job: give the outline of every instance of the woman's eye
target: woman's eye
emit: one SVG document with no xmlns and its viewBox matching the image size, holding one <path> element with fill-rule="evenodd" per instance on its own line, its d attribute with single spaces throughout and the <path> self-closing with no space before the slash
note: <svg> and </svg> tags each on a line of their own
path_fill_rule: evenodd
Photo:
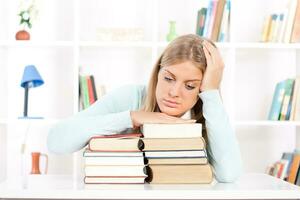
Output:
<svg viewBox="0 0 300 200">
<path fill-rule="evenodd" d="M 196 87 L 190 85 L 186 85 L 186 87 L 188 90 L 192 90 Z"/>
<path fill-rule="evenodd" d="M 164 77 L 164 80 L 168 81 L 166 82 L 170 82 L 174 79 L 168 77 Z"/>
</svg>

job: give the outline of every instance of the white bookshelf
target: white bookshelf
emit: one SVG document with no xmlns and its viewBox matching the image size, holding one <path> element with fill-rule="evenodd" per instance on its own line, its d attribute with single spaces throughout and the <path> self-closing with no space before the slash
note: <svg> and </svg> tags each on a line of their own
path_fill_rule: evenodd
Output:
<svg viewBox="0 0 300 200">
<path fill-rule="evenodd" d="M 76 181 L 80 177 L 82 161 L 80 152 L 70 155 L 60 156 L 52 154 L 46 149 L 45 143 L 48 131 L 52 124 L 78 112 L 78 82 L 79 66 L 83 67 L 84 73 L 93 73 L 97 84 L 105 84 L 108 91 L 125 84 L 147 84 L 152 67 L 159 55 L 168 44 L 165 40 L 170 20 L 176 20 L 177 34 L 194 33 L 198 9 L 205 5 L 205 1 L 191 0 L 184 1 L 180 0 L 135 0 L 119 1 L 78 0 L 52 1 L 40 0 L 40 16 L 33 25 L 31 41 L 15 41 L 14 36 L 18 29 L 17 8 L 17 2 L 2 0 L 0 10 L 0 24 L 5 28 L 0 33 L 0 91 L 4 98 L 0 98 L 0 130 L 1 146 L 0 163 L 7 163 L 6 168 L 0 168 L 0 180 L 20 175 L 19 167 L 15 167 L 20 162 L 19 147 L 27 121 L 16 120 L 23 113 L 23 89 L 19 86 L 25 64 L 35 64 L 45 81 L 43 86 L 30 90 L 29 103 L 29 115 L 36 116 L 45 116 L 44 120 L 30 122 L 33 132 L 33 137 L 30 141 L 33 146 L 39 146 L 39 150 L 49 154 L 50 161 L 49 175 L 59 174 L 72 175 Z M 300 122 L 286 122 L 266 121 L 276 83 L 288 77 L 295 77 L 300 71 L 300 44 L 290 44 L 258 43 L 260 36 L 264 16 L 268 13 L 268 7 L 275 3 L 271 0 L 261 1 L 257 0 L 244 2 L 236 0 L 232 0 L 232 5 L 230 31 L 230 41 L 216 44 L 220 50 L 226 65 L 221 89 L 225 107 L 229 115 L 236 132 L 241 148 L 245 171 L 263 173 L 266 167 L 279 159 L 283 151 L 291 151 L 300 146 L 299 141 Z M 140 28 L 144 30 L 144 36 L 142 40 L 110 41 L 99 40 L 97 33 L 101 28 Z M 64 167 L 59 163 L 63 161 Z M 73 182 L 75 188 L 77 182 Z"/>
</svg>

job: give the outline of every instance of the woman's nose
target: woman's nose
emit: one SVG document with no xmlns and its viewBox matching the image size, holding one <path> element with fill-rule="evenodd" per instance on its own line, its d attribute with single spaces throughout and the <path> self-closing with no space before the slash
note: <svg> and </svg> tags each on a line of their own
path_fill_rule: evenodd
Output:
<svg viewBox="0 0 300 200">
<path fill-rule="evenodd" d="M 180 93 L 180 86 L 181 88 L 180 84 L 174 83 L 176 84 L 173 84 L 169 90 L 169 95 L 172 97 L 178 97 Z"/>
</svg>

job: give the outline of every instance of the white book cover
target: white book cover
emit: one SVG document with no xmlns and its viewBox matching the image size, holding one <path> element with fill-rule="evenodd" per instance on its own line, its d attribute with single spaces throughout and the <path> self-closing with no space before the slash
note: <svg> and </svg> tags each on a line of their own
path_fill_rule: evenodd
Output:
<svg viewBox="0 0 300 200">
<path fill-rule="evenodd" d="M 121 152 L 123 151 L 117 152 L 102 152 L 92 151 L 86 150 L 83 154 L 84 157 L 143 157 L 143 152 Z"/>
<path fill-rule="evenodd" d="M 144 165 L 144 157 L 140 156 L 142 157 L 85 157 L 85 165 Z"/>
<path fill-rule="evenodd" d="M 89 184 L 106 183 L 121 183 L 119 184 L 128 183 L 144 183 L 145 181 L 145 177 L 147 176 L 144 176 L 140 177 L 85 177 L 85 183 Z"/>
<path fill-rule="evenodd" d="M 181 138 L 198 137 L 202 137 L 202 124 L 198 123 L 190 123 L 188 124 L 144 124 L 142 128 L 142 132 L 144 136 L 144 138 Z"/>
<path fill-rule="evenodd" d="M 103 166 L 97 165 L 87 165 L 89 166 L 85 166 L 84 170 L 85 172 L 85 176 L 145 176 L 146 174 L 146 170 L 144 165 L 137 166 L 123 165 L 114 166 L 112 165 L 107 165 Z"/>
</svg>

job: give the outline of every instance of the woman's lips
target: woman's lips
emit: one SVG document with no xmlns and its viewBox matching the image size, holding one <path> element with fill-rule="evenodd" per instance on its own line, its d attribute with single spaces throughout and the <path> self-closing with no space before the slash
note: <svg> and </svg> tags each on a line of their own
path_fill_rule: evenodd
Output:
<svg viewBox="0 0 300 200">
<path fill-rule="evenodd" d="M 167 106 L 168 107 L 174 108 L 178 107 L 179 103 L 177 103 L 177 102 L 164 99 L 163 100 L 163 104 Z"/>
</svg>

